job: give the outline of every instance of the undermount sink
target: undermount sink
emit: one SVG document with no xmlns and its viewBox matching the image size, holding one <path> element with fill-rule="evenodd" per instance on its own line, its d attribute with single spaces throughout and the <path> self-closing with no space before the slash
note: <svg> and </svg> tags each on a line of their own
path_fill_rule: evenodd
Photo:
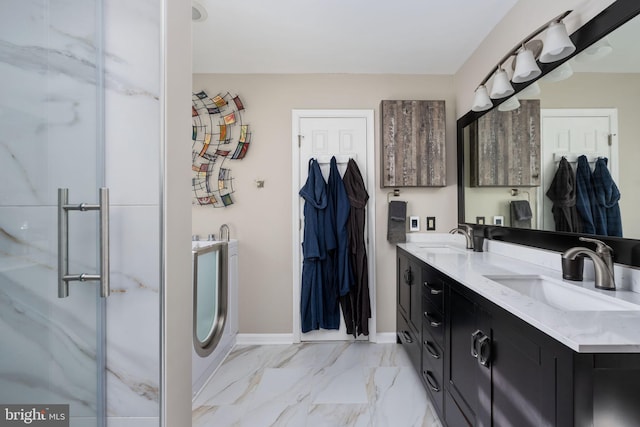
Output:
<svg viewBox="0 0 640 427">
<path fill-rule="evenodd" d="M 485 277 L 524 295 L 557 309 L 565 311 L 625 311 L 640 310 L 640 306 L 599 293 L 544 276 L 538 275 L 485 275 Z"/>
</svg>

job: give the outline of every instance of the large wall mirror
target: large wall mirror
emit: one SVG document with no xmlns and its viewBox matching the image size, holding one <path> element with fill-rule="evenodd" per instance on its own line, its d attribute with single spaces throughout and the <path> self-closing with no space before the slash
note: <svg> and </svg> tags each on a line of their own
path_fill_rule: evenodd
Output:
<svg viewBox="0 0 640 427">
<path fill-rule="evenodd" d="M 579 244 L 577 237 L 584 234 L 596 235 L 614 248 L 616 262 L 640 267 L 640 78 L 640 50 L 637 45 L 640 40 L 640 4 L 635 0 L 618 0 L 571 36 L 577 48 L 576 53 L 562 63 L 542 65 L 543 74 L 537 81 L 516 86 L 516 98 L 505 100 L 488 112 L 470 112 L 458 121 L 458 159 L 459 221 L 474 225 L 485 223 L 485 233 L 502 240 L 555 250 L 562 250 Z M 580 156 L 594 170 L 597 159 L 606 159 L 606 168 L 620 192 L 619 198 L 621 233 L 610 226 L 606 232 L 587 230 L 581 225 L 559 223 L 552 213 L 553 201 L 547 196 L 563 157 L 575 172 Z"/>
</svg>

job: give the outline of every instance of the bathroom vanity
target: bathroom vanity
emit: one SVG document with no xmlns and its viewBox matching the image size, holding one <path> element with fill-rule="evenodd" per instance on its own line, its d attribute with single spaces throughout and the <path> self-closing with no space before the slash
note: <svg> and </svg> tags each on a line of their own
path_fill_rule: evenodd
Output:
<svg viewBox="0 0 640 427">
<path fill-rule="evenodd" d="M 574 283 L 561 280 L 560 272 L 496 253 L 467 251 L 459 244 L 401 243 L 397 249 L 397 339 L 402 343 L 423 380 L 423 384 L 443 423 L 451 427 L 475 425 L 490 426 L 563 426 L 606 425 L 627 426 L 640 424 L 640 330 L 640 294 L 627 291 L 610 292 L 595 290 L 588 281 Z"/>
</svg>

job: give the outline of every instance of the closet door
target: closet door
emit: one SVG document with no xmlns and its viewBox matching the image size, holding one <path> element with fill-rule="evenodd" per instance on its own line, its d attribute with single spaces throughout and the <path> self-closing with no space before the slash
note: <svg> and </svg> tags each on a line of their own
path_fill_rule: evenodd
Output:
<svg viewBox="0 0 640 427">
<path fill-rule="evenodd" d="M 353 158 L 357 163 L 363 178 L 367 182 L 367 119 L 363 117 L 342 117 L 337 116 L 303 117 L 299 118 L 298 153 L 300 169 L 297 179 L 297 188 L 301 188 L 307 179 L 309 159 L 314 158 L 318 161 L 326 182 L 329 175 L 329 163 L 332 156 L 336 156 L 341 177 L 344 174 L 349 158 Z M 344 320 L 341 313 L 340 330 L 320 330 L 301 334 L 301 341 L 323 341 L 350 340 L 354 338 L 347 334 Z M 304 222 L 303 208 L 304 204 L 303 198 L 299 198 L 298 205 L 300 221 L 300 227 L 299 238 L 295 250 L 299 251 L 300 269 L 301 273 L 302 257 L 301 246 L 303 238 Z M 301 278 L 299 276 L 295 285 L 300 286 Z M 297 308 L 299 318 L 299 295 L 298 293 Z M 371 253 L 367 247 L 370 261 Z M 294 311 L 297 304 L 294 300 Z M 370 193 L 374 189 L 368 189 Z M 360 337 L 366 340 L 368 337 Z M 367 209 L 371 206 L 369 202 Z"/>
</svg>

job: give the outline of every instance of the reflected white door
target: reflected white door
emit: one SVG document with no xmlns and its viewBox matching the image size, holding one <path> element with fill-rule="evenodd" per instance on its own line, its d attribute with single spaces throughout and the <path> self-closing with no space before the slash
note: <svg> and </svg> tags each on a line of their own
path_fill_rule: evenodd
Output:
<svg viewBox="0 0 640 427">
<path fill-rule="evenodd" d="M 102 105 L 101 0 L 4 2 L 0 16 L 0 152 L 0 338 L 0 404 L 18 404 L 40 409 L 39 405 L 70 404 L 70 426 L 103 426 L 104 407 L 103 330 L 104 300 L 99 298 L 97 282 L 71 282 L 68 298 L 58 298 L 58 260 L 57 188 L 69 188 L 69 204 L 97 203 L 99 187 L 103 185 Z M 97 261 L 97 212 L 69 212 L 69 272 L 95 274 L 99 269 Z"/>
<path fill-rule="evenodd" d="M 617 109 L 543 109 L 541 113 L 542 143 L 541 157 L 542 161 L 542 177 L 539 200 L 543 200 L 541 214 L 543 229 L 548 230 L 555 230 L 555 223 L 551 213 L 552 203 L 545 194 L 554 177 L 558 164 L 556 160 L 565 154 L 575 170 L 577 156 L 585 154 L 588 158 L 608 157 L 608 167 L 614 180 L 618 180 Z"/>
<path fill-rule="evenodd" d="M 331 111 L 321 111 L 315 116 L 309 112 L 303 117 L 299 117 L 294 124 L 294 135 L 297 139 L 296 145 L 298 174 L 294 179 L 294 195 L 299 227 L 295 235 L 294 249 L 298 261 L 296 267 L 294 289 L 298 288 L 294 295 L 294 323 L 298 329 L 294 333 L 299 333 L 300 317 L 300 296 L 299 287 L 301 282 L 302 260 L 302 247 L 304 224 L 304 201 L 296 194 L 304 184 L 308 176 L 308 163 L 310 158 L 315 158 L 319 161 L 323 176 L 327 181 L 329 174 L 329 163 L 332 156 L 336 156 L 341 177 L 344 173 L 349 158 L 353 158 L 357 163 L 370 195 L 374 192 L 372 181 L 373 166 L 369 163 L 373 155 L 372 114 L 368 116 L 360 114 L 356 111 L 338 110 L 333 115 Z M 350 340 L 354 338 L 347 334 L 344 320 L 341 313 L 340 330 L 325 330 L 313 331 L 300 335 L 301 341 L 321 341 Z M 370 271 L 369 277 L 373 279 L 372 268 L 372 252 L 370 219 L 375 207 L 371 197 L 367 205 L 368 219 L 365 231 L 368 235 L 369 244 L 367 249 Z M 370 278 L 370 293 L 374 295 L 373 282 Z M 372 295 L 372 311 L 374 302 Z M 372 322 L 373 318 L 370 322 L 370 333 Z M 358 339 L 367 339 L 366 336 Z"/>
</svg>

